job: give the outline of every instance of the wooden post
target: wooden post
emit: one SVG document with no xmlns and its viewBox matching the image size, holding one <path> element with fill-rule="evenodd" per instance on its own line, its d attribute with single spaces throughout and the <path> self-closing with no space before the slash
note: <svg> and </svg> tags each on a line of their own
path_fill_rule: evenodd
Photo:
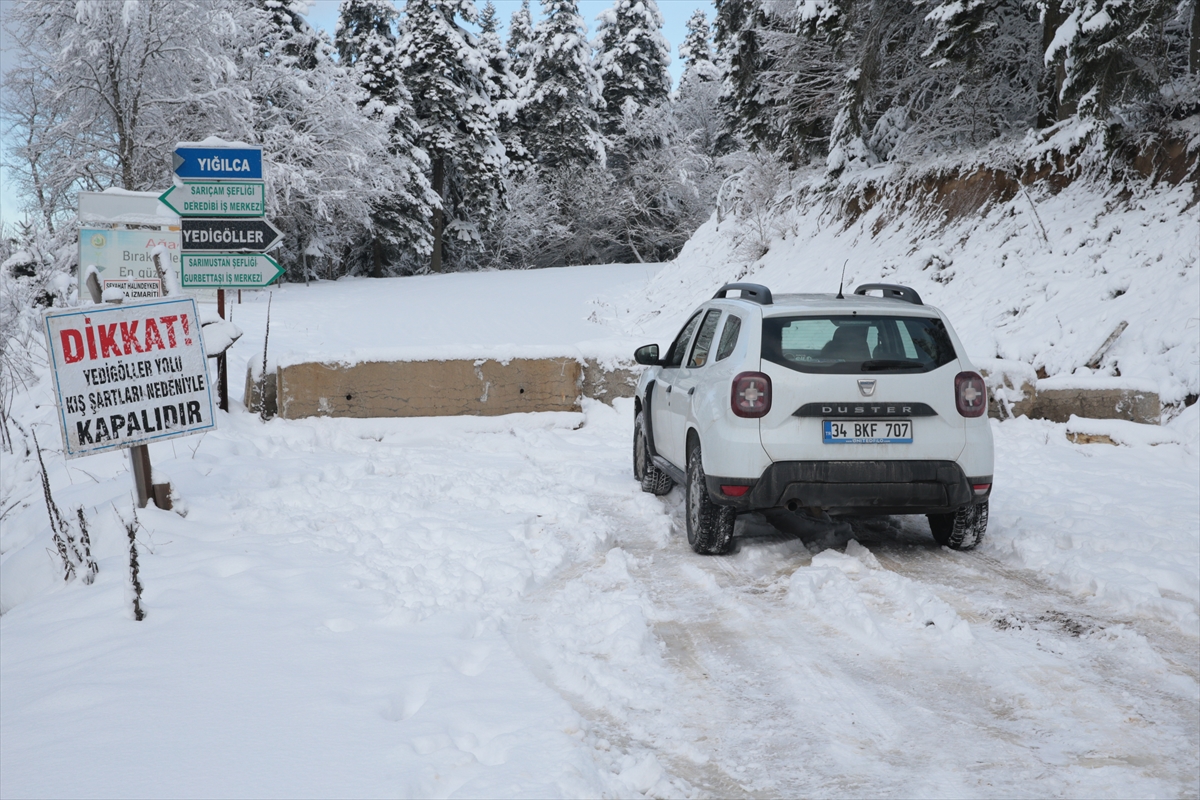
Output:
<svg viewBox="0 0 1200 800">
<path fill-rule="evenodd" d="M 153 484 L 153 472 L 147 445 L 134 445 L 128 450 L 134 479 L 138 508 L 144 508 L 152 499 L 160 509 L 170 510 L 172 506 L 170 498 L 170 483 Z M 164 268 L 160 262 L 159 256 L 156 252 L 151 258 L 159 276 L 161 289 L 160 296 L 167 291 L 167 282 Z M 96 302 L 100 302 L 99 286 L 94 273 L 88 278 L 88 286 Z M 121 303 L 118 298 L 114 303 Z M 93 282 L 97 287 L 93 290 Z"/>
<path fill-rule="evenodd" d="M 228 411 L 228 382 L 226 353 L 222 352 L 217 357 L 218 388 L 219 394 L 219 406 L 222 411 Z M 218 288 L 217 293 L 218 312 L 221 319 L 226 319 L 225 304 L 225 292 L 224 288 Z"/>
<path fill-rule="evenodd" d="M 128 449 L 133 473 L 138 505 L 139 508 L 144 508 L 150 499 L 154 497 L 155 493 L 152 481 L 152 470 L 147 445 L 137 445 Z"/>
</svg>

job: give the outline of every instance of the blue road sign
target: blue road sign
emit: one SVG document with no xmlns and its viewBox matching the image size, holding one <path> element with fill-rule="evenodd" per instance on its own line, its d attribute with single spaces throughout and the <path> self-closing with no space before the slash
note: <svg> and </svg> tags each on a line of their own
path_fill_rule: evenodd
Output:
<svg viewBox="0 0 1200 800">
<path fill-rule="evenodd" d="M 261 148 L 203 147 L 179 147 L 174 152 L 173 166 L 175 174 L 184 179 L 239 179 L 259 180 L 263 178 Z"/>
</svg>

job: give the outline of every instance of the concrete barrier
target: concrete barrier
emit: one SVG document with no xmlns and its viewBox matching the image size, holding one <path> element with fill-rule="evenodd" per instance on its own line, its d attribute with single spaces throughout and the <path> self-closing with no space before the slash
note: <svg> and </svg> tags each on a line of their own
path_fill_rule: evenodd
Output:
<svg viewBox="0 0 1200 800">
<path fill-rule="evenodd" d="M 506 363 L 486 360 L 367 362 L 350 365 L 303 363 L 279 368 L 277 375 L 278 414 L 287 420 L 314 416 L 350 417 L 354 418 L 471 415 L 489 416 L 531 411 L 579 411 L 582 367 L 574 358 L 553 359 L 514 359 Z"/>
<path fill-rule="evenodd" d="M 244 406 L 253 413 L 261 413 L 262 409 L 260 394 L 260 378 L 256 376 L 254 366 L 250 365 L 247 370 L 244 392 Z M 261 384 L 265 388 L 266 402 L 266 417 L 274 417 L 278 414 L 277 399 L 277 372 L 270 372 L 266 375 L 267 380 Z"/>
<path fill-rule="evenodd" d="M 611 404 L 614 398 L 634 395 L 639 372 L 636 368 L 604 366 L 595 361 L 580 362 L 567 357 L 547 359 L 514 359 L 509 362 L 456 360 L 440 361 L 372 362 L 349 365 L 310 363 L 291 365 L 267 375 L 266 388 L 267 415 L 294 419 L 309 416 L 366 417 L 489 415 L 537 411 L 579 411 L 581 397 L 590 397 Z M 260 413 L 259 382 L 251 366 L 247 371 L 244 394 L 245 406 L 254 413 Z"/>
<path fill-rule="evenodd" d="M 610 368 L 593 361 L 585 361 L 581 389 L 582 396 L 601 400 L 611 406 L 614 398 L 634 397 L 641 368 L 620 367 Z"/>
<path fill-rule="evenodd" d="M 989 392 L 989 416 L 1000 419 L 1024 415 L 1030 418 L 1066 422 L 1074 415 L 1080 418 L 1125 420 L 1138 423 L 1156 425 L 1160 424 L 1162 409 L 1160 398 L 1152 383 L 1106 376 L 1082 375 L 1065 375 L 1039 379 L 1028 364 L 992 359 L 979 365 Z"/>
<path fill-rule="evenodd" d="M 542 359 L 369 362 L 350 365 L 307 363 L 288 366 L 268 375 L 266 386 L 267 417 L 277 414 L 290 419 L 313 416 L 378 417 L 489 415 L 541 411 L 579 411 L 581 397 L 595 398 L 611 404 L 616 397 L 632 397 L 640 370 L 634 366 L 607 365 L 565 357 Z M 989 391 L 989 416 L 1004 419 L 1020 415 L 1066 423 L 1071 417 L 1122 420 L 1158 426 L 1162 411 L 1159 395 L 1147 386 L 1121 385 L 1120 379 L 1076 378 L 1072 376 L 1039 380 L 1028 365 L 996 361 L 982 368 Z M 245 388 L 246 408 L 259 412 L 259 383 L 248 369 Z"/>
<path fill-rule="evenodd" d="M 1155 392 L 1126 388 L 1087 388 L 1083 387 L 1050 389 L 1039 387 L 1032 416 L 1057 422 L 1068 422 L 1072 416 L 1094 419 L 1116 419 L 1145 424 L 1159 425 L 1162 411 L 1159 395 Z"/>
</svg>

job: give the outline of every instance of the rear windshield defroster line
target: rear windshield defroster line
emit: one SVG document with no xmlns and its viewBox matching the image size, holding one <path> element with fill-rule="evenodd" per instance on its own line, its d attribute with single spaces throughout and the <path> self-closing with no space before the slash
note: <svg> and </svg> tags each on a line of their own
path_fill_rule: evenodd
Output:
<svg viewBox="0 0 1200 800">
<path fill-rule="evenodd" d="M 956 354 L 945 326 L 940 318 L 912 317 L 858 314 L 854 315 L 833 315 L 768 317 L 763 319 L 762 356 L 765 360 L 803 373 L 844 374 L 919 373 L 931 371 L 955 360 Z"/>
</svg>

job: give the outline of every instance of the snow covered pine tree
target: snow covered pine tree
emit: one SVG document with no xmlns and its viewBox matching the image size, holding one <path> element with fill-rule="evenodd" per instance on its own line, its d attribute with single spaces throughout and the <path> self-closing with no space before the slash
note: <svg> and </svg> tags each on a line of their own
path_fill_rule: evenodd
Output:
<svg viewBox="0 0 1200 800">
<path fill-rule="evenodd" d="M 525 172 L 532 159 L 521 139 L 520 132 L 516 125 L 517 97 L 521 79 L 512 69 L 513 59 L 505 48 L 499 36 L 496 9 L 491 0 L 487 0 L 479 16 L 479 48 L 488 63 L 487 82 L 489 95 L 497 116 L 500 136 L 508 159 L 507 175 Z M 528 12 L 527 4 L 522 10 Z"/>
<path fill-rule="evenodd" d="M 602 83 L 591 64 L 589 43 L 576 0 L 543 0 L 544 17 L 537 27 L 529 54 L 528 70 L 519 99 L 518 119 L 525 134 L 525 142 L 539 165 L 549 169 L 603 163 L 605 151 L 599 132 L 598 108 L 602 105 Z"/>
<path fill-rule="evenodd" d="M 404 264 L 414 267 L 432 253 L 431 212 L 439 201 L 426 176 L 429 165 L 428 155 L 417 144 L 418 133 L 413 113 L 411 96 L 402 81 L 392 23 L 399 14 L 390 0 L 341 0 L 335 42 L 341 63 L 350 68 L 367 95 L 358 101 L 365 114 L 382 122 L 389 132 L 388 150 L 395 181 L 390 190 L 373 199 L 370 228 L 351 246 L 350 259 L 361 269 L 369 264 L 373 277 L 383 277 L 385 263 L 391 273 Z"/>
<path fill-rule="evenodd" d="M 232 47 L 238 76 L 251 103 L 239 125 L 223 135 L 263 145 L 268 213 L 285 234 L 276 258 L 295 276 L 311 274 L 311 258 L 345 251 L 361 230 L 362 221 L 371 217 L 373 200 L 396 185 L 388 152 L 389 130 L 382 120 L 370 118 L 360 110 L 359 102 L 365 95 L 351 71 L 334 60 L 332 43 L 307 23 L 292 0 L 257 0 L 255 7 L 241 7 Z M 331 276 L 335 266 L 345 263 L 346 259 L 330 258 Z"/>
<path fill-rule="evenodd" d="M 436 272 L 469 258 L 480 242 L 480 229 L 489 225 L 502 202 L 507 158 L 499 135 L 497 115 L 490 99 L 487 59 L 479 49 L 476 38 L 458 23 L 459 18 L 472 23 L 477 15 L 471 0 L 408 0 L 400 23 L 398 53 L 406 82 L 414 99 L 415 114 L 420 123 L 420 143 L 431 158 L 431 185 L 443 202 L 432 211 L 433 243 L 429 269 Z"/>
<path fill-rule="evenodd" d="M 662 34 L 663 20 L 655 0 L 614 0 L 613 5 L 598 16 L 598 34 L 593 44 L 596 53 L 595 68 L 603 83 L 601 118 L 601 128 L 609 136 L 620 132 L 626 127 L 624 121 L 666 102 L 671 88 L 669 44 Z"/>
</svg>

